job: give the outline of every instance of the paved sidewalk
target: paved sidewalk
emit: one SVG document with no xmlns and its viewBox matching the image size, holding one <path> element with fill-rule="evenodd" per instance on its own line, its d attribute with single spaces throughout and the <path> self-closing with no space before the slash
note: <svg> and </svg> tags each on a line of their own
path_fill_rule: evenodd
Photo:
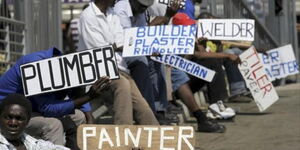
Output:
<svg viewBox="0 0 300 150">
<path fill-rule="evenodd" d="M 239 111 L 234 122 L 222 122 L 227 128 L 227 132 L 223 134 L 213 133 L 201 133 L 197 132 L 197 138 L 196 136 L 197 143 L 195 149 L 198 150 L 300 150 L 300 84 L 294 84 L 276 88 L 280 98 L 277 102 L 264 112 L 260 114 L 254 102 L 248 103 L 226 103 L 230 106 Z"/>
</svg>

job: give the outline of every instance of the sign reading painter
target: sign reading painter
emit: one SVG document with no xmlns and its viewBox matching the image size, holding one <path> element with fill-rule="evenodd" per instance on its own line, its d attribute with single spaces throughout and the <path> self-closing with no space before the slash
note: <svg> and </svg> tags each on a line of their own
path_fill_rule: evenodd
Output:
<svg viewBox="0 0 300 150">
<path fill-rule="evenodd" d="M 123 57 L 140 56 L 152 55 L 152 53 L 157 52 L 161 54 L 193 54 L 194 52 L 195 41 L 196 31 L 196 26 L 175 26 L 169 25 L 167 26 L 146 26 L 135 28 L 130 28 L 125 30 L 125 37 L 124 44 Z"/>
<path fill-rule="evenodd" d="M 250 19 L 202 19 L 198 20 L 198 33 L 197 37 L 205 37 L 211 40 L 228 40 L 249 41 L 254 41 L 255 25 L 255 21 Z"/>
<path fill-rule="evenodd" d="M 273 80 L 283 78 L 289 75 L 293 75 L 299 73 L 299 66 L 296 60 L 292 46 L 291 44 L 274 49 L 267 51 L 267 53 L 268 55 L 259 54 L 260 57 L 262 62 L 263 62 L 264 66 L 266 69 L 267 74 L 269 77 L 272 82 Z"/>
<path fill-rule="evenodd" d="M 81 150 L 132 150 L 133 147 L 140 147 L 144 150 L 194 150 L 195 140 L 194 128 L 190 126 L 140 126 L 132 125 L 80 125 L 77 130 L 77 143 Z"/>
<path fill-rule="evenodd" d="M 205 67 L 193 62 L 176 55 L 162 55 L 164 56 L 156 57 L 151 57 L 153 60 L 161 63 L 166 64 L 183 71 L 194 76 L 209 82 L 211 82 L 216 72 Z"/>
<path fill-rule="evenodd" d="M 276 91 L 269 78 L 261 61 L 254 47 L 251 47 L 239 56 L 242 62 L 239 66 L 239 69 L 241 73 L 245 80 L 247 87 L 249 88 L 260 111 L 264 111 L 265 110 L 270 106 L 277 101 L 279 97 L 278 96 Z"/>
<path fill-rule="evenodd" d="M 103 47 L 70 54 L 34 62 L 25 64 L 20 67 L 25 96 L 29 96 L 33 95 L 61 90 L 84 85 L 92 84 L 98 79 L 103 76 L 108 76 L 112 79 L 120 78 L 119 77 L 115 56 L 113 48 L 110 46 Z"/>
<path fill-rule="evenodd" d="M 170 7 L 171 7 L 171 5 L 176 1 L 174 0 L 158 0 L 159 3 L 164 4 Z M 187 0 L 181 0 L 179 8 L 180 7 L 181 8 L 185 8 L 185 1 Z"/>
</svg>

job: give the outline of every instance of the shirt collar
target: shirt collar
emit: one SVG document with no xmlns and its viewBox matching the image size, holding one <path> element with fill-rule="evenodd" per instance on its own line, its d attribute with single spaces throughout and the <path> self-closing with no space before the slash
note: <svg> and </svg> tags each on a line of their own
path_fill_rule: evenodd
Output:
<svg viewBox="0 0 300 150">
<path fill-rule="evenodd" d="M 96 5 L 94 2 L 90 2 L 90 5 L 94 12 L 96 16 L 103 15 L 104 17 L 104 13 L 102 12 L 101 11 Z"/>
<path fill-rule="evenodd" d="M 0 143 L 2 143 L 8 146 L 13 145 L 11 144 L 10 144 L 4 136 L 0 133 Z M 26 140 L 26 136 L 27 136 L 24 132 L 21 136 L 21 141 L 25 143 L 24 144 L 26 143 L 24 141 Z"/>
</svg>

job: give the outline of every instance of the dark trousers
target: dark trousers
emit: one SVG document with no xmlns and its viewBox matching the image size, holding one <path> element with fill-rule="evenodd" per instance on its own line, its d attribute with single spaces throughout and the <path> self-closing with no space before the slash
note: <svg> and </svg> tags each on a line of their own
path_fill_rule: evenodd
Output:
<svg viewBox="0 0 300 150">
<path fill-rule="evenodd" d="M 210 104 L 215 103 L 219 100 L 223 100 L 228 98 L 228 95 L 226 87 L 225 76 L 223 75 L 225 75 L 224 71 L 222 67 L 222 59 L 208 58 L 204 58 L 206 59 L 193 59 L 191 60 L 214 71 L 216 72 L 216 73 L 212 81 L 213 82 L 208 82 L 193 76 L 189 75 L 190 79 L 189 84 L 191 88 L 192 91 L 195 92 L 199 91 L 203 86 L 207 85 L 208 95 L 208 103 Z"/>
</svg>

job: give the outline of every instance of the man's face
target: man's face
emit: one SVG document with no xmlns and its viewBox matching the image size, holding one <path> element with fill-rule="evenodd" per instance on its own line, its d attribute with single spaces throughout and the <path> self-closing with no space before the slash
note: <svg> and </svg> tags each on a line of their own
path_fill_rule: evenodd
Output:
<svg viewBox="0 0 300 150">
<path fill-rule="evenodd" d="M 137 14 L 144 13 L 148 7 L 143 5 L 136 0 L 130 0 L 130 3 L 132 8 L 133 14 Z"/>
<path fill-rule="evenodd" d="M 8 140 L 10 141 L 19 139 L 27 125 L 29 120 L 29 117 L 24 107 L 21 106 L 16 104 L 12 104 L 14 105 L 10 105 L 3 110 L 0 116 L 0 126 L 2 135 Z"/>
</svg>

